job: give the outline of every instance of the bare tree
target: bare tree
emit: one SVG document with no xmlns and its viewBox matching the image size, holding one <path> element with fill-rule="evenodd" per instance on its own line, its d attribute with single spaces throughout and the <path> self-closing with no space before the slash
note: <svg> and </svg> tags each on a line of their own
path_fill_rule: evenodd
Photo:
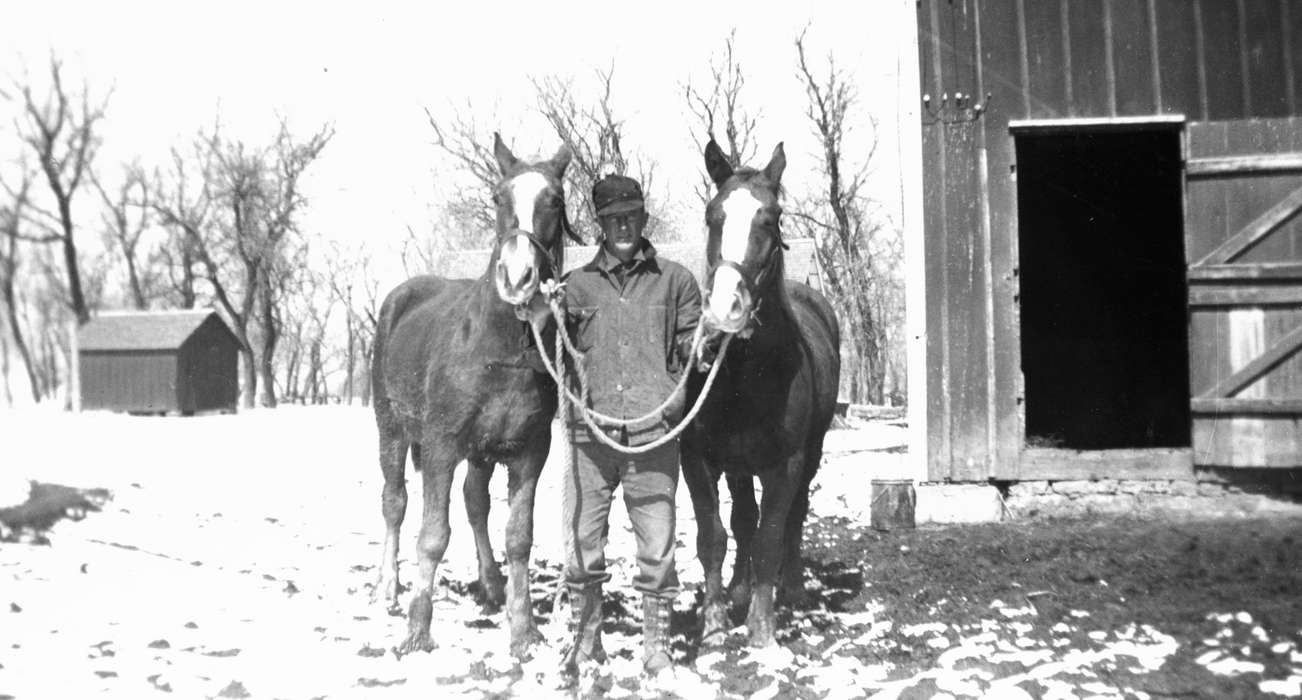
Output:
<svg viewBox="0 0 1302 700">
<path fill-rule="evenodd" d="M 142 168 L 136 163 L 125 167 L 122 182 L 111 194 L 105 187 L 100 178 L 92 175 L 91 181 L 100 196 L 103 206 L 101 216 L 107 240 L 121 257 L 127 276 L 127 290 L 131 304 L 138 310 L 147 309 L 155 294 L 157 268 L 149 263 L 157 258 L 145 250 L 145 261 L 140 260 L 140 244 L 150 224 L 150 187 Z"/>
<path fill-rule="evenodd" d="M 290 246 L 289 235 L 299 233 L 297 217 L 307 202 L 300 189 L 302 174 L 319 156 L 333 136 L 333 127 L 325 126 L 305 141 L 295 141 L 283 120 L 269 159 L 268 180 L 261 210 L 262 249 L 258 254 L 262 309 L 260 317 L 262 342 L 261 369 L 265 389 L 264 406 L 274 407 L 276 403 L 273 379 L 274 373 L 273 361 L 278 333 L 277 315 L 282 291 L 288 286 L 288 281 L 301 267 L 292 263 L 287 250 Z"/>
<path fill-rule="evenodd" d="M 240 346 L 244 387 L 243 406 L 253 407 L 260 377 L 263 384 L 263 405 L 275 406 L 274 360 L 280 325 L 280 307 L 288 278 L 301 268 L 290 259 L 298 247 L 289 241 L 298 232 L 297 217 L 307 202 L 300 189 L 302 174 L 318 157 L 334 133 L 328 125 L 303 142 L 295 140 L 283 119 L 273 145 L 258 149 L 238 140 L 226 139 L 217 123 L 210 132 L 200 131 L 193 148 L 195 164 L 174 152 L 174 181 L 161 183 L 153 207 L 162 224 L 182 234 L 181 261 L 185 270 L 191 270 L 191 259 L 229 320 Z M 190 178 L 197 169 L 199 180 L 191 184 Z"/>
<path fill-rule="evenodd" d="M 0 207 L 0 290 L 9 334 L 23 364 L 29 382 L 33 402 L 40 400 L 40 390 L 31 351 L 26 341 L 18 311 L 19 303 L 16 285 L 20 259 L 20 250 L 19 242 L 25 238 L 22 230 L 31 186 L 31 174 L 25 170 L 21 183 L 16 189 L 11 190 L 6 186 L 8 201 Z M 8 352 L 5 348 L 5 364 L 6 390 L 8 390 Z"/>
<path fill-rule="evenodd" d="M 426 109 L 426 115 L 435 135 L 433 144 L 450 158 L 455 169 L 461 173 L 468 182 L 459 183 L 445 202 L 438 218 L 453 220 L 465 225 L 466 231 L 460 231 L 463 239 L 445 241 L 449 249 L 482 246 L 495 227 L 496 215 L 491 199 L 492 192 L 500 177 L 499 167 L 491 147 L 493 129 L 482 126 L 474 117 L 471 105 L 467 104 L 464 109 L 452 108 L 450 116 L 440 119 Z M 441 233 L 456 235 L 460 232 L 455 226 Z M 463 240 L 467 232 L 471 239 Z"/>
<path fill-rule="evenodd" d="M 208 136 L 201 131 L 190 143 L 188 153 L 174 147 L 171 152 L 171 161 L 169 170 L 156 170 L 152 179 L 150 208 L 167 233 L 167 241 L 157 250 L 158 262 L 166 269 L 168 293 L 171 302 L 183 309 L 195 308 L 198 298 L 198 267 L 201 242 L 210 238 L 209 229 L 214 225 L 215 217 L 210 179 L 215 167 Z"/>
<path fill-rule="evenodd" d="M 854 166 L 847 157 L 845 140 L 851 125 L 861 117 L 852 113 L 859 99 L 850 76 L 836 65 L 834 57 L 828 56 L 825 67 L 816 71 L 807 58 L 804 31 L 795 40 L 797 71 L 808 101 L 806 115 L 822 152 L 820 167 L 824 189 L 799 202 L 793 214 L 798 226 L 815 238 L 829 298 L 839 311 L 850 356 L 845 364 L 850 400 L 882 403 L 887 351 L 891 344 L 890 329 L 883 317 L 898 291 L 895 277 L 900 249 L 889 240 L 897 233 L 875 215 L 865 189 L 870 163 L 876 148 L 876 122 L 869 117 L 872 127 L 871 144 L 861 162 Z"/>
<path fill-rule="evenodd" d="M 89 321 L 90 312 L 83 288 L 73 212 L 73 201 L 87 179 L 100 144 L 98 129 L 107 104 L 107 97 L 100 103 L 92 105 L 89 88 L 83 83 L 78 93 L 70 92 L 64 85 L 61 61 L 52 55 L 49 64 L 51 84 L 48 92 L 42 96 L 35 95 L 30 81 L 14 83 L 13 94 L 5 92 L 5 96 L 20 103 L 22 114 L 16 121 L 15 127 L 25 148 L 35 156 L 52 197 L 55 211 L 32 205 L 33 222 L 61 244 L 67 303 L 80 324 Z"/>
<path fill-rule="evenodd" d="M 757 154 L 757 145 L 753 136 L 762 111 L 751 112 L 744 107 L 741 97 L 746 82 L 743 68 L 735 54 L 736 29 L 732 28 L 720 55 L 712 56 L 710 62 L 710 76 L 704 89 L 696 87 L 690 81 L 682 85 L 688 108 L 695 120 L 689 127 L 693 142 L 699 149 L 712 138 L 723 147 L 734 170 L 754 160 Z M 695 193 L 703 206 L 712 198 L 712 180 L 702 171 Z"/>
<path fill-rule="evenodd" d="M 571 163 L 566 172 L 567 189 L 571 197 L 579 197 L 572 219 L 578 232 L 598 232 L 591 200 L 591 189 L 596 182 L 611 173 L 632 177 L 640 182 L 644 193 L 649 219 L 645 233 L 649 236 L 667 235 L 663 208 L 652 194 L 656 171 L 656 162 L 638 149 L 625 149 L 625 121 L 617 115 L 612 96 L 614 68 L 596 71 L 596 97 L 593 106 L 581 106 L 587 102 L 576 95 L 573 80 L 552 76 L 531 79 L 535 90 L 539 111 L 572 154 Z"/>
</svg>

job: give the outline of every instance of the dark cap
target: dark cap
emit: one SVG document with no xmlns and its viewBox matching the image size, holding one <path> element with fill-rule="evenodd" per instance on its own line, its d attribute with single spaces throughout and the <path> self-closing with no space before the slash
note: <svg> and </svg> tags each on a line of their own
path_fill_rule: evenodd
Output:
<svg viewBox="0 0 1302 700">
<path fill-rule="evenodd" d="M 638 182 L 634 179 L 618 175 L 608 175 L 594 185 L 592 192 L 592 199 L 597 216 L 627 212 L 644 208 L 644 201 L 642 191 Z"/>
</svg>

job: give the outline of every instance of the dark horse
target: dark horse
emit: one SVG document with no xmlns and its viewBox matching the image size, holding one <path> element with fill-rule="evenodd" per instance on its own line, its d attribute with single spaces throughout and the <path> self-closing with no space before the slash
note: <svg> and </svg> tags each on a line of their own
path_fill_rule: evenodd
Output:
<svg viewBox="0 0 1302 700">
<path fill-rule="evenodd" d="M 449 539 L 449 499 L 455 466 L 464 459 L 470 464 L 463 484 L 466 506 L 477 549 L 481 603 L 493 610 L 506 603 L 513 655 L 522 656 L 539 636 L 532 617 L 528 567 L 533 535 L 533 512 L 536 484 L 550 446 L 549 424 L 556 410 L 555 383 L 531 361 L 530 331 L 520 310 L 538 294 L 541 282 L 560 275 L 565 233 L 572 235 L 565 216 L 562 179 L 571 154 L 564 147 L 550 160 L 532 164 L 519 161 L 495 134 L 494 154 L 503 176 L 494 193 L 497 237 L 487 272 L 478 280 L 450 280 L 430 275 L 414 278 L 396 287 L 383 302 L 377 327 L 372 382 L 383 477 L 382 509 L 387 528 L 376 594 L 395 605 L 399 589 L 397 560 L 399 533 L 406 509 L 405 461 L 408 450 L 423 479 L 423 511 L 418 543 L 419 580 L 409 610 L 409 633 L 398 653 L 430 649 L 431 594 Z M 507 465 L 510 515 L 505 532 L 509 578 L 504 581 L 488 536 L 489 480 L 496 463 Z"/>
<path fill-rule="evenodd" d="M 707 644 L 719 643 L 728 626 L 727 607 L 720 577 L 728 539 L 719 515 L 718 477 L 724 472 L 732 497 L 731 527 L 736 541 L 736 562 L 730 589 L 733 601 L 741 605 L 749 596 L 748 626 L 753 647 L 775 644 L 775 591 L 781 579 L 780 601 L 793 603 L 803 595 L 803 566 L 800 555 L 803 522 L 808 510 L 810 484 L 820 464 L 823 441 L 835 411 L 840 369 L 838 324 L 827 299 L 806 285 L 785 280 L 779 202 L 785 157 L 781 143 L 764 169 L 733 168 L 713 139 L 704 150 L 706 168 L 718 191 L 707 207 L 707 293 L 702 322 L 715 332 L 736 334 L 723 359 L 716 382 L 682 443 L 683 473 L 691 494 L 698 527 L 697 546 L 706 577 L 702 641 Z M 764 494 L 757 510 L 753 478 L 758 477 Z"/>
</svg>

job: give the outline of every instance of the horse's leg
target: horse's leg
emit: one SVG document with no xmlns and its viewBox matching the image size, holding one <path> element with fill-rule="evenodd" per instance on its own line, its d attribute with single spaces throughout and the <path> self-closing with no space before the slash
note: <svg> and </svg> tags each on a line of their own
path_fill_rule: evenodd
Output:
<svg viewBox="0 0 1302 700">
<path fill-rule="evenodd" d="M 379 459 L 384 481 L 381 497 L 383 515 L 386 529 L 377 579 L 371 594 L 372 603 L 383 601 L 390 607 L 396 607 L 400 588 L 398 570 L 399 537 L 407 506 L 407 494 L 405 476 L 405 463 L 410 443 L 402 437 L 399 431 L 381 429 L 379 437 Z"/>
<path fill-rule="evenodd" d="M 784 536 L 785 553 L 781 564 L 782 582 L 777 594 L 777 605 L 797 606 L 803 603 L 805 595 L 804 582 L 804 567 L 801 553 L 803 537 L 803 526 L 809 510 L 809 488 L 821 460 L 821 448 L 816 452 L 805 454 L 805 471 L 801 476 L 787 519 Z"/>
<path fill-rule="evenodd" d="M 718 472 L 711 469 L 692 440 L 683 440 L 682 445 L 682 473 L 691 497 L 697 526 L 697 552 L 704 572 L 705 584 L 701 614 L 702 620 L 701 645 L 712 646 L 721 643 L 728 628 L 727 606 L 722 587 L 722 566 L 727 547 L 727 535 L 721 519 L 718 486 Z"/>
<path fill-rule="evenodd" d="M 395 651 L 400 655 L 416 651 L 429 651 L 436 647 L 429 634 L 432 615 L 432 600 L 437 568 L 443 557 L 450 537 L 449 510 L 450 493 L 454 470 L 459 458 L 450 446 L 431 441 L 420 444 L 418 464 L 423 478 L 423 498 L 422 521 L 417 547 L 419 578 L 409 609 L 408 618 L 409 630 L 408 637 Z"/>
<path fill-rule="evenodd" d="M 518 457 L 509 465 L 508 482 L 509 515 L 506 531 L 506 551 L 508 575 L 506 597 L 506 606 L 511 638 L 510 651 L 517 659 L 525 658 L 531 645 L 542 640 L 533 618 L 530 591 L 530 559 L 533 540 L 533 515 L 537 482 L 549 448 L 549 440 L 540 445 L 541 449 Z"/>
<path fill-rule="evenodd" d="M 478 575 L 479 589 L 476 595 L 476 602 L 480 604 L 484 614 L 494 614 L 500 610 L 505 599 L 505 579 L 493 552 L 488 527 L 488 519 L 490 508 L 489 484 L 495 468 L 494 463 L 478 459 L 470 459 L 463 484 L 463 494 L 468 518 L 474 537 L 478 562 Z"/>
<path fill-rule="evenodd" d="M 736 553 L 732 579 L 729 584 L 729 598 L 734 606 L 743 606 L 750 600 L 754 574 L 752 563 L 752 548 L 759 514 L 755 499 L 753 477 L 745 474 L 738 475 L 726 474 L 726 479 L 732 499 L 730 524 L 736 544 Z"/>
<path fill-rule="evenodd" d="M 784 555 L 784 539 L 787 520 L 801 477 L 799 468 L 803 466 L 803 455 L 788 457 L 788 463 L 776 469 L 766 470 L 760 474 L 763 488 L 759 526 L 752 544 L 751 558 L 755 579 L 747 619 L 751 646 L 764 647 L 775 644 L 775 628 L 774 597 Z"/>
</svg>

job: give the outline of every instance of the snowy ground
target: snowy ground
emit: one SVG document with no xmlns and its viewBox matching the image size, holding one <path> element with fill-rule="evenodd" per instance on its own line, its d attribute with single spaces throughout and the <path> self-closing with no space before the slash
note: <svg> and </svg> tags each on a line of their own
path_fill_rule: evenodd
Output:
<svg viewBox="0 0 1302 700">
<path fill-rule="evenodd" d="M 500 616 L 484 618 L 463 593 L 475 574 L 473 546 L 455 487 L 453 538 L 442 573 L 448 584 L 435 606 L 434 635 L 440 649 L 397 659 L 390 650 L 405 634 L 405 621 L 368 602 L 382 534 L 372 418 L 365 408 L 287 408 L 226 416 L 165 418 L 31 411 L 0 413 L 0 505 L 22 499 L 28 478 L 73 486 L 110 488 L 115 496 L 102 513 L 56 525 L 49 546 L 0 543 L 0 699 L 109 697 L 346 698 L 554 696 L 563 621 L 549 616 L 560 552 L 558 469 L 545 471 L 535 517 L 535 605 L 547 642 L 522 669 L 506 655 L 507 633 Z M 608 553 L 616 576 L 608 597 L 606 647 L 614 654 L 603 677 L 584 696 L 739 697 L 1027 697 L 1026 686 L 1048 697 L 1144 697 L 1088 674 L 1094 664 L 1121 664 L 1138 674 L 1161 666 L 1182 643 L 1147 625 L 1095 629 L 1084 611 L 1069 611 L 1067 622 L 1031 635 L 1033 604 L 974 601 L 989 617 L 967 626 L 935 622 L 895 626 L 872 601 L 852 612 L 828 604 L 797 612 L 780 649 L 750 653 L 736 634 L 724 652 L 697 654 L 685 628 L 674 646 L 683 665 L 674 680 L 657 686 L 640 685 L 631 534 L 621 508 L 615 508 Z M 815 486 L 811 523 L 865 522 L 869 479 L 899 471 L 905 434 L 901 425 L 873 423 L 829 435 L 829 459 Z M 701 577 L 686 487 L 680 487 L 679 571 L 685 588 L 676 609 L 687 616 Z M 1302 659 L 1292 634 L 1261 641 L 1295 671 L 1247 686 L 1256 692 L 1295 697 L 1302 693 Z M 1197 662 L 1223 677 L 1255 672 L 1240 655 L 1212 653 Z M 935 660 L 902 676 L 891 655 L 912 643 L 937 653 Z M 808 579 L 825 604 L 845 597 L 835 589 L 837 577 L 869 575 L 853 567 Z M 419 481 L 415 479 L 403 541 L 405 581 L 415 575 L 410 556 L 416 528 Z M 499 551 L 505 516 L 505 478 L 497 476 L 492 527 Z M 1260 637 L 1255 621 L 1239 612 L 1216 623 Z M 811 527 L 806 534 L 824 545 L 828 530 Z"/>
<path fill-rule="evenodd" d="M 505 630 L 498 619 L 484 620 L 456 591 L 474 578 L 473 544 L 463 517 L 453 518 L 454 535 L 442 573 L 451 584 L 435 614 L 437 652 L 400 660 L 387 651 L 403 637 L 405 622 L 368 603 L 368 588 L 378 562 L 382 525 L 372 417 L 366 408 L 291 408 L 202 417 L 132 417 L 101 413 L 74 415 L 45 410 L 0 413 L 4 447 L 0 502 L 12 504 L 26 497 L 26 479 L 113 491 L 111 504 L 80 522 L 62 521 L 51 534 L 52 546 L 0 545 L 0 620 L 0 697 L 79 697 L 102 692 L 138 698 L 166 688 L 183 697 L 361 697 L 418 695 L 459 689 L 439 681 L 479 662 L 509 670 Z M 559 470 L 544 471 L 535 519 L 536 599 L 549 597 L 560 551 Z M 685 592 L 679 606 L 691 605 L 691 587 L 702 579 L 695 559 L 692 514 L 684 485 L 680 490 L 680 566 Z M 618 587 L 627 587 L 633 571 L 631 530 L 620 507 L 615 508 L 609 553 Z M 905 437 L 900 427 L 879 426 L 834 438 L 841 451 L 899 449 Z M 403 542 L 404 576 L 409 582 L 416 572 L 409 557 L 418 517 L 419 481 L 415 478 Z M 815 510 L 850 514 L 839 490 L 830 471 L 823 479 Z M 537 679 L 546 682 L 563 634 L 558 624 L 543 626 L 552 648 L 538 653 Z M 495 506 L 490 524 L 499 548 L 505 524 L 505 478 L 499 473 L 493 483 Z M 607 635 L 607 648 L 632 650 L 640 642 L 632 628 L 627 635 Z M 482 689 L 524 691 L 520 681 L 505 674 Z M 635 675 L 635 663 L 617 656 L 614 664 Z M 454 487 L 454 514 L 463 514 L 459 487 Z"/>
</svg>

